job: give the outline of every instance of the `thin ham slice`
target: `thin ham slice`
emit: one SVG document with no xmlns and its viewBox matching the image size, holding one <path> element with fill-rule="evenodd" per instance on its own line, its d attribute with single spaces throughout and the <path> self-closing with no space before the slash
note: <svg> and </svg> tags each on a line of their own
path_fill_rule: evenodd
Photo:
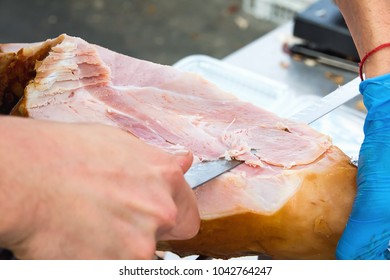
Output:
<svg viewBox="0 0 390 280">
<path fill-rule="evenodd" d="M 180 71 L 169 66 L 160 65 L 119 54 L 81 39 L 63 34 L 56 39 L 30 45 L 10 44 L 0 46 L 3 51 L 10 52 L 18 50 L 19 56 L 28 56 L 45 46 L 47 50 L 45 58 L 34 61 L 35 73 L 24 90 L 24 97 L 17 107 L 21 114 L 32 118 L 53 120 L 65 122 L 96 122 L 119 127 L 145 141 L 169 152 L 188 148 L 194 153 L 195 161 L 215 160 L 222 157 L 243 160 L 245 164 L 195 190 L 203 223 L 199 235 L 192 240 L 160 243 L 159 248 L 174 251 L 183 255 L 199 253 L 220 258 L 254 254 L 267 254 L 275 258 L 334 258 L 335 245 L 345 225 L 355 192 L 355 168 L 348 163 L 348 157 L 333 145 L 330 138 L 303 124 L 284 119 L 251 104 L 240 100 L 232 94 L 224 91 L 196 74 Z M 240 223 L 239 230 L 237 217 L 245 217 Z M 292 243 L 301 242 L 301 247 Z"/>
<path fill-rule="evenodd" d="M 200 160 L 212 160 L 226 155 L 239 158 L 248 158 L 251 149 L 257 150 L 255 154 L 261 161 L 277 166 L 289 167 L 313 162 L 331 146 L 330 139 L 304 125 L 281 119 L 275 115 L 239 100 L 231 94 L 222 91 L 197 75 L 176 70 L 171 67 L 159 65 L 131 58 L 88 43 L 81 39 L 63 35 L 63 41 L 52 48 L 49 54 L 36 68 L 36 76 L 33 83 L 29 84 L 26 90 L 27 94 L 22 107 L 23 112 L 34 118 L 47 118 L 63 121 L 90 121 L 91 115 L 97 115 L 93 111 L 99 112 L 98 121 L 121 127 L 148 142 L 172 149 L 185 147 L 193 151 Z M 51 107 L 48 113 L 47 104 Z"/>
</svg>

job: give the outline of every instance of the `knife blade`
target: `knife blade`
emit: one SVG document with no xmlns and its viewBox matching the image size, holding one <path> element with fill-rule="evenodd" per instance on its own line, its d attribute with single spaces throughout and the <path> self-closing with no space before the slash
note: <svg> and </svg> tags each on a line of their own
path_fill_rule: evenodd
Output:
<svg viewBox="0 0 390 280">
<path fill-rule="evenodd" d="M 360 78 L 356 78 L 345 85 L 339 87 L 335 90 L 307 107 L 303 109 L 289 118 L 290 119 L 298 122 L 302 122 L 310 124 L 327 114 L 349 101 L 360 94 L 359 90 Z"/>
<path fill-rule="evenodd" d="M 299 122 L 310 124 L 352 99 L 360 94 L 358 87 L 360 82 L 360 78 L 356 78 L 348 83 L 339 87 L 335 90 L 292 116 L 289 119 Z M 187 182 L 190 186 L 193 189 L 213 179 L 226 172 L 243 163 L 243 161 L 234 160 L 218 159 L 219 160 L 207 161 L 193 164 L 190 169 L 186 172 L 184 176 Z"/>
</svg>

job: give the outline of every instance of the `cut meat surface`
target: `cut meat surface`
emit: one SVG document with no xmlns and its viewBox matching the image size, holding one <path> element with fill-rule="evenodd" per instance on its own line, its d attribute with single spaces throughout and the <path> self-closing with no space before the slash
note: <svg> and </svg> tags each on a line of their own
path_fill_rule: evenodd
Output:
<svg viewBox="0 0 390 280">
<path fill-rule="evenodd" d="M 241 159 L 252 158 L 249 150 L 254 149 L 259 160 L 273 165 L 287 167 L 311 163 L 324 153 L 331 145 L 329 138 L 310 129 L 305 125 L 283 120 L 248 103 L 240 101 L 232 95 L 222 91 L 197 75 L 179 71 L 173 68 L 139 60 L 115 53 L 100 47 L 89 44 L 81 39 L 63 35 L 63 41 L 51 49 L 47 57 L 36 68 L 37 74 L 34 81 L 26 89 L 27 94 L 22 107 L 23 112 L 34 118 L 46 118 L 70 121 L 90 121 L 91 111 L 99 111 L 98 121 L 118 126 L 123 128 L 148 142 L 172 149 L 184 147 L 191 150 L 201 160 L 212 160 L 227 155 Z M 48 113 L 47 106 L 52 107 Z"/>
<path fill-rule="evenodd" d="M 180 71 L 172 67 L 160 65 L 119 54 L 104 48 L 65 34 L 41 44 L 7 44 L 0 47 L 5 52 L 11 53 L 17 50 L 21 56 L 27 47 L 36 49 L 50 45 L 44 58 L 35 61 L 35 74 L 24 90 L 24 95 L 17 108 L 21 115 L 33 118 L 70 122 L 95 122 L 118 127 L 135 135 L 144 141 L 169 152 L 189 148 L 194 154 L 195 161 L 214 160 L 221 157 L 241 159 L 247 163 L 240 166 L 195 190 L 202 219 L 202 228 L 197 237 L 190 241 L 160 243 L 160 247 L 183 255 L 200 253 L 223 258 L 252 254 L 268 254 L 275 258 L 334 258 L 335 245 L 345 225 L 354 197 L 356 168 L 349 165 L 347 156 L 333 146 L 330 138 L 303 124 L 283 119 L 251 104 L 240 100 L 232 94 L 224 91 L 196 74 Z M 235 234 L 237 219 L 239 215 L 245 215 L 245 221 L 241 222 L 234 241 L 220 232 Z M 205 238 L 215 240 L 216 244 L 205 243 Z M 302 243 L 299 249 L 294 244 L 298 241 Z M 258 227 L 253 228 L 254 223 L 259 223 Z M 263 244 L 272 240 L 269 245 Z"/>
</svg>

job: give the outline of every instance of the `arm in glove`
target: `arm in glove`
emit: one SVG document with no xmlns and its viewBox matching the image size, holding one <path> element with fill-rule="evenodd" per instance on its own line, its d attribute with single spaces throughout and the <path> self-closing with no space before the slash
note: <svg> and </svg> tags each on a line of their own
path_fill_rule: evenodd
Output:
<svg viewBox="0 0 390 280">
<path fill-rule="evenodd" d="M 365 138 L 360 151 L 357 184 L 358 182 L 358 191 L 348 223 L 337 248 L 337 257 L 341 259 L 390 259 L 390 253 L 388 249 L 390 237 L 390 74 L 368 79 L 361 83 L 360 90 L 363 95 L 364 103 L 368 111 L 364 126 Z"/>
</svg>

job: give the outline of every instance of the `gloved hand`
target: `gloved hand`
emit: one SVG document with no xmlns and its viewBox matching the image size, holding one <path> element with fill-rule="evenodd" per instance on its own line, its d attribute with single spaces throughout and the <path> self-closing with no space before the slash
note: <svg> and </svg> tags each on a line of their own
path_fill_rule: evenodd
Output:
<svg viewBox="0 0 390 280">
<path fill-rule="evenodd" d="M 340 259 L 390 259 L 390 253 L 388 249 L 390 238 L 390 74 L 368 79 L 360 83 L 360 92 L 362 93 L 364 103 L 368 111 L 364 126 L 365 138 L 360 150 L 357 182 L 358 186 L 358 190 L 350 217 L 345 230 L 339 242 L 336 255 Z"/>
</svg>

